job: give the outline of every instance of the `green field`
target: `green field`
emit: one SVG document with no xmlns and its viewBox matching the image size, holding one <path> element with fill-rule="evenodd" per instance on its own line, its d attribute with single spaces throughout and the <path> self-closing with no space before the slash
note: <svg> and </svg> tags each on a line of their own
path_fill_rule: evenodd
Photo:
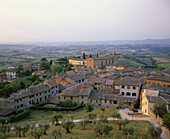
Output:
<svg viewBox="0 0 170 139">
<path fill-rule="evenodd" d="M 129 59 L 123 58 L 118 58 L 118 63 L 121 64 L 119 63 L 129 64 L 131 66 L 137 67 L 144 66 L 145 66 L 145 65 L 135 61 Z"/>
</svg>

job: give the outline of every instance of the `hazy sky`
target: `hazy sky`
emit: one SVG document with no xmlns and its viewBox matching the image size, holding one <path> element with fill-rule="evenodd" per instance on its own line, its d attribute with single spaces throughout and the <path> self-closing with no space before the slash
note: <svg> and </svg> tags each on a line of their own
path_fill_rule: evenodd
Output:
<svg viewBox="0 0 170 139">
<path fill-rule="evenodd" d="M 98 41 L 107 40 L 133 40 L 138 39 L 161 38 L 170 38 L 170 0 L 0 0 L 0 42 L 29 42 L 44 41 L 42 42 L 51 41 L 87 41 L 100 40 Z"/>
</svg>

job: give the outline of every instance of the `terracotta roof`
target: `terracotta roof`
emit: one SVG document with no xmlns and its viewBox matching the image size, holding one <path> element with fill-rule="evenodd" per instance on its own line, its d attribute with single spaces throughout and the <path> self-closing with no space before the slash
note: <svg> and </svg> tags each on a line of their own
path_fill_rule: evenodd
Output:
<svg viewBox="0 0 170 139">
<path fill-rule="evenodd" d="M 75 81 L 77 81 L 87 78 L 85 76 L 79 75 L 74 75 L 67 77 L 68 78 Z"/>
<path fill-rule="evenodd" d="M 151 77 L 147 77 L 147 79 L 156 80 L 165 81 L 170 82 L 170 78 L 169 78 L 162 76 L 149 76 Z"/>
<path fill-rule="evenodd" d="M 41 84 L 36 85 L 38 86 L 33 86 L 28 88 L 24 90 L 22 90 L 16 93 L 11 95 L 10 98 L 13 98 L 14 100 L 19 99 L 33 95 L 43 92 L 51 90 L 49 89 L 51 88 L 47 85 Z"/>
<path fill-rule="evenodd" d="M 70 60 L 83 61 L 86 59 L 75 58 L 71 58 Z"/>
</svg>

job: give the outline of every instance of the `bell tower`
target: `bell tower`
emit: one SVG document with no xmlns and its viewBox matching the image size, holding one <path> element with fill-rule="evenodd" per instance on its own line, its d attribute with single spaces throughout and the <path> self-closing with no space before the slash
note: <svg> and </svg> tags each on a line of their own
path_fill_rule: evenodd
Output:
<svg viewBox="0 0 170 139">
<path fill-rule="evenodd" d="M 115 52 L 113 50 L 113 58 L 115 56 Z"/>
</svg>

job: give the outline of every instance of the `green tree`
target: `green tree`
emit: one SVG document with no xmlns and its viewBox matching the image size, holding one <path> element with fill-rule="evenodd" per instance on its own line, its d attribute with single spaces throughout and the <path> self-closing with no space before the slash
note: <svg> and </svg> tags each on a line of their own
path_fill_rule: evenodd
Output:
<svg viewBox="0 0 170 139">
<path fill-rule="evenodd" d="M 23 75 L 23 69 L 24 71 L 23 66 L 24 65 L 20 65 L 20 67 L 19 65 L 16 72 L 18 77 L 23 77 L 24 73 Z"/>
<path fill-rule="evenodd" d="M 92 104 L 90 103 L 86 103 L 84 108 L 87 113 L 92 112 L 94 109 Z"/>
<path fill-rule="evenodd" d="M 163 126 L 169 129 L 170 131 L 170 113 L 166 113 L 163 117 Z"/>
<path fill-rule="evenodd" d="M 50 60 L 50 65 L 52 65 L 53 60 Z"/>
<path fill-rule="evenodd" d="M 128 134 L 129 135 L 133 135 L 134 133 L 134 128 L 132 127 L 128 127 L 130 128 L 125 128 L 123 129 L 123 133 L 126 137 L 126 139 L 127 139 Z"/>
<path fill-rule="evenodd" d="M 48 60 L 46 58 L 46 60 L 42 58 L 40 62 L 40 69 L 42 70 L 46 70 L 50 69 L 50 64 Z"/>
<path fill-rule="evenodd" d="M 115 120 L 117 121 L 115 123 L 119 126 L 119 130 L 121 130 L 121 128 L 124 122 L 123 120 Z"/>
<path fill-rule="evenodd" d="M 54 113 L 52 116 L 52 123 L 56 125 L 56 126 L 59 125 L 59 119 L 62 119 L 63 117 L 64 116 L 60 113 Z"/>
<path fill-rule="evenodd" d="M 40 138 L 43 134 L 43 129 L 39 127 L 34 127 L 34 128 L 30 130 L 30 132 L 31 136 L 35 138 L 36 139 L 40 139 Z"/>
<path fill-rule="evenodd" d="M 129 122 L 130 121 L 126 118 L 127 119 L 123 120 L 123 128 L 125 128 L 125 127 Z"/>
<path fill-rule="evenodd" d="M 61 73 L 62 71 L 62 69 L 60 65 L 51 65 L 50 68 L 53 74 L 56 74 L 54 75 Z"/>
<path fill-rule="evenodd" d="M 63 121 L 61 125 L 66 131 L 66 133 L 71 133 L 71 130 L 75 127 L 75 123 L 71 121 L 67 120 L 69 121 Z"/>
<path fill-rule="evenodd" d="M 105 111 L 105 107 L 101 107 L 100 109 L 103 113 L 103 115 Z"/>
<path fill-rule="evenodd" d="M 156 70 L 161 70 L 165 69 L 165 68 L 161 66 L 157 66 Z"/>
<path fill-rule="evenodd" d="M 165 104 L 157 103 L 155 104 L 154 105 L 153 111 L 156 116 L 159 115 L 162 119 L 163 115 L 165 115 L 167 112 L 166 105 Z"/>
<path fill-rule="evenodd" d="M 107 117 L 104 117 L 104 115 L 102 113 L 99 118 L 99 122 L 106 123 L 108 123 Z"/>
<path fill-rule="evenodd" d="M 24 71 L 24 76 L 30 76 L 31 75 L 31 71 L 27 69 L 27 70 Z"/>
<path fill-rule="evenodd" d="M 8 131 L 8 127 L 5 123 L 4 125 L 0 123 L 0 130 L 1 136 L 0 137 L 3 137 L 1 138 L 6 139 L 6 134 Z"/>
<path fill-rule="evenodd" d="M 94 129 L 94 131 L 96 134 L 97 135 L 101 137 L 102 137 L 109 134 L 112 129 L 113 131 L 113 127 L 108 125 L 105 123 L 99 122 L 99 121 L 95 124 Z"/>
<path fill-rule="evenodd" d="M 14 130 L 16 134 L 16 136 L 21 137 L 22 137 L 22 126 L 20 125 L 14 125 Z"/>
<path fill-rule="evenodd" d="M 110 116 L 114 118 L 121 119 L 121 116 L 118 112 L 114 111 L 112 115 Z"/>
<path fill-rule="evenodd" d="M 155 139 L 160 138 L 161 132 L 162 134 L 162 129 L 160 127 L 156 127 L 156 128 L 152 125 L 148 127 L 148 131 L 152 138 Z"/>
<path fill-rule="evenodd" d="M 23 137 L 25 137 L 27 132 L 29 131 L 30 125 L 29 123 L 25 123 L 25 124 L 21 126 L 21 131 L 23 135 Z"/>
<path fill-rule="evenodd" d="M 47 123 L 43 123 L 45 124 L 39 124 L 39 127 L 42 128 L 43 134 L 46 135 L 47 135 L 46 131 L 50 128 L 50 125 Z"/>
<path fill-rule="evenodd" d="M 83 59 L 86 59 L 85 53 L 83 53 Z"/>
<path fill-rule="evenodd" d="M 88 124 L 88 120 L 84 120 L 84 119 L 80 121 L 80 124 L 82 128 L 82 130 L 85 130 L 85 126 Z"/>
<path fill-rule="evenodd" d="M 88 114 L 89 121 L 91 121 L 95 120 L 97 116 L 95 115 L 97 114 L 91 113 Z"/>
<path fill-rule="evenodd" d="M 45 58 L 43 58 L 39 61 L 49 61 Z"/>
<path fill-rule="evenodd" d="M 60 130 L 53 129 L 52 132 L 52 137 L 53 135 L 54 139 L 58 139 L 58 138 L 62 137 L 62 134 Z"/>
</svg>

